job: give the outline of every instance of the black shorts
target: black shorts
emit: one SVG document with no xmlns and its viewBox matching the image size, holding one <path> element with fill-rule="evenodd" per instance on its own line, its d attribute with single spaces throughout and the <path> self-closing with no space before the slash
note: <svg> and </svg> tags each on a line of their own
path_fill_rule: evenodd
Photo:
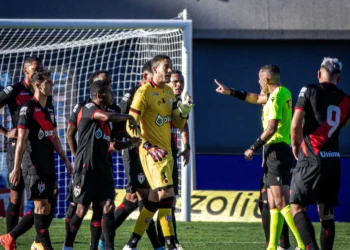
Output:
<svg viewBox="0 0 350 250">
<path fill-rule="evenodd" d="M 56 176 L 54 175 L 46 175 L 41 173 L 38 169 L 31 165 L 32 166 L 23 166 L 22 169 L 23 177 L 26 190 L 27 194 L 27 199 L 30 200 L 43 199 L 47 199 L 51 203 L 52 201 L 54 190 L 56 186 Z"/>
<path fill-rule="evenodd" d="M 92 202 L 97 203 L 101 203 L 110 200 L 114 201 L 115 197 L 115 191 L 113 175 L 112 170 L 110 166 L 106 166 L 103 170 L 99 169 L 91 170 L 86 170 L 90 167 L 85 167 L 81 169 L 77 168 L 77 171 L 73 175 L 73 180 L 71 186 L 71 191 L 73 195 L 73 202 L 87 206 Z"/>
<path fill-rule="evenodd" d="M 268 144 L 264 146 L 264 168 L 266 176 L 266 181 L 268 186 L 275 186 L 290 185 L 290 172 L 292 168 L 294 163 L 294 159 L 291 148 L 288 144 L 284 143 L 277 143 L 273 144 Z"/>
<path fill-rule="evenodd" d="M 129 193 L 134 193 L 136 192 L 138 188 L 143 189 L 149 189 L 150 187 L 146 177 L 143 170 L 139 156 L 138 148 L 134 148 L 130 149 L 127 149 L 123 150 L 122 155 L 123 162 L 124 166 L 125 174 L 127 178 L 128 182 L 126 188 L 126 192 Z"/>
<path fill-rule="evenodd" d="M 179 194 L 179 176 L 177 160 L 178 158 L 177 156 L 178 152 L 177 148 L 172 148 L 172 152 L 174 163 L 172 178 L 173 178 L 173 186 L 175 195 L 178 196 Z"/>
<path fill-rule="evenodd" d="M 321 163 L 305 160 L 299 161 L 293 173 L 291 185 L 290 203 L 298 204 L 302 206 L 306 206 L 310 204 L 317 204 L 315 203 L 327 204 L 331 206 L 335 206 L 339 205 L 338 197 L 340 188 L 341 173 L 340 162 L 340 158 L 336 159 L 330 159 Z"/>
<path fill-rule="evenodd" d="M 16 186 L 12 184 L 9 180 L 9 176 L 10 174 L 13 170 L 14 169 L 15 153 L 17 142 L 17 140 L 10 140 L 8 143 L 6 159 L 7 166 L 8 170 L 7 181 L 6 185 L 8 189 L 21 192 L 24 190 L 24 182 L 22 173 L 22 169 L 21 171 L 19 184 Z"/>
</svg>

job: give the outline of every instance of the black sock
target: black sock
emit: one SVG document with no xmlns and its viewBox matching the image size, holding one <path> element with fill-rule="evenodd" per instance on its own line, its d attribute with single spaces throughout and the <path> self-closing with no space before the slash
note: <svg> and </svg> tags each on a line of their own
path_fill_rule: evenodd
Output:
<svg viewBox="0 0 350 250">
<path fill-rule="evenodd" d="M 97 250 L 98 245 L 98 241 L 100 236 L 102 232 L 101 221 L 102 219 L 103 209 L 101 205 L 94 205 L 92 206 L 93 212 L 93 214 L 91 219 L 90 228 L 91 235 L 90 250 Z"/>
<path fill-rule="evenodd" d="M 30 229 L 31 229 L 34 224 L 34 212 L 32 211 L 28 211 L 23 217 L 19 223 L 15 228 L 14 227 L 10 233 L 10 234 L 15 240 L 20 236 L 22 235 Z"/>
<path fill-rule="evenodd" d="M 292 245 L 290 245 L 289 236 L 289 228 L 286 222 L 286 220 L 283 225 L 283 226 L 280 239 L 280 247 L 287 249 Z"/>
<path fill-rule="evenodd" d="M 66 234 L 65 245 L 67 247 L 73 247 L 73 244 L 75 240 L 77 233 L 81 225 L 83 218 L 81 218 L 76 214 L 74 214 L 70 221 L 69 225 L 69 229 Z"/>
<path fill-rule="evenodd" d="M 71 202 L 67 210 L 66 215 L 65 223 L 66 235 L 67 233 L 70 229 L 70 228 L 69 224 L 71 219 L 75 213 L 77 208 L 77 205 L 76 204 L 72 205 Z"/>
<path fill-rule="evenodd" d="M 37 235 L 39 236 L 39 239 L 43 246 L 45 250 L 49 250 L 53 248 L 52 247 L 49 233 L 48 228 L 49 219 L 49 215 L 34 214 L 34 223 Z"/>
<path fill-rule="evenodd" d="M 321 226 L 320 239 L 321 249 L 324 250 L 329 250 L 333 249 L 333 245 L 335 236 L 335 224 L 333 219 L 329 220 L 325 220 L 321 222 L 322 228 Z"/>
<path fill-rule="evenodd" d="M 298 212 L 294 217 L 293 219 L 303 241 L 303 242 L 308 250 L 319 250 L 316 240 L 314 227 L 313 226 L 311 221 L 308 216 L 306 212 L 302 211 L 303 212 Z"/>
<path fill-rule="evenodd" d="M 103 226 L 102 224 L 105 241 L 105 249 L 108 250 L 114 250 L 114 246 L 115 228 L 114 215 L 113 213 L 109 213 L 107 214 L 103 214 Z"/>
<path fill-rule="evenodd" d="M 125 199 L 124 199 L 123 203 L 115 210 L 114 219 L 115 217 L 115 225 L 117 229 L 136 208 L 137 210 L 138 204 L 137 202 L 132 202 Z"/>
<path fill-rule="evenodd" d="M 49 228 L 53 219 L 55 207 L 56 207 L 56 200 L 55 200 L 51 203 L 50 212 L 48 216 L 47 227 L 48 228 Z M 40 239 L 38 235 L 36 235 L 35 242 L 38 243 L 40 242 Z"/>
<path fill-rule="evenodd" d="M 159 217 L 157 217 L 157 225 L 158 239 L 159 241 L 162 246 L 165 246 L 165 240 L 162 230 L 160 222 Z"/>
<path fill-rule="evenodd" d="M 173 225 L 175 236 L 174 234 L 175 238 L 175 243 L 178 244 L 179 244 L 179 242 L 177 236 L 177 228 L 176 224 L 175 211 L 175 207 L 172 207 L 172 215 Z"/>
<path fill-rule="evenodd" d="M 133 232 L 127 244 L 130 248 L 134 248 L 138 245 L 137 244 L 141 238 L 142 236 L 139 235 Z"/>
<path fill-rule="evenodd" d="M 152 220 L 150 224 L 148 226 L 146 230 L 146 232 L 149 238 L 154 249 L 158 248 L 162 246 L 158 239 L 158 237 L 156 227 L 154 221 Z M 143 202 L 141 199 L 138 203 L 139 210 L 141 211 L 144 206 Z"/>
<path fill-rule="evenodd" d="M 270 231 L 270 214 L 269 207 L 268 203 L 264 203 L 262 202 L 261 206 L 259 206 L 261 214 L 262 220 L 262 224 L 265 236 L 266 241 L 266 245 L 270 244 L 269 243 Z"/>
<path fill-rule="evenodd" d="M 20 200 L 19 202 L 18 200 L 18 204 L 14 204 L 11 202 L 9 202 L 9 204 L 7 208 L 6 215 L 7 233 L 8 233 L 18 224 L 19 218 L 19 212 L 21 204 Z"/>
<path fill-rule="evenodd" d="M 172 250 L 176 249 L 175 236 L 167 236 L 166 238 L 165 236 L 165 240 L 167 244 L 168 248 L 168 250 Z"/>
</svg>

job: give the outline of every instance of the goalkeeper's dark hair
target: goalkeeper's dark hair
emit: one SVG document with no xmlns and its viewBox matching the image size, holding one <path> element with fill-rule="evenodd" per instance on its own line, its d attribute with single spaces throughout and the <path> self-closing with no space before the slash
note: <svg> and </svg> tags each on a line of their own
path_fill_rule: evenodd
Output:
<svg viewBox="0 0 350 250">
<path fill-rule="evenodd" d="M 172 73 L 173 74 L 183 75 L 181 71 L 179 70 L 173 70 Z"/>
<path fill-rule="evenodd" d="M 32 62 L 37 62 L 42 63 L 42 61 L 39 57 L 35 56 L 29 56 L 31 57 L 27 57 L 24 61 L 24 65 L 28 64 L 32 64 Z"/>
<path fill-rule="evenodd" d="M 163 61 L 165 59 L 171 60 L 169 56 L 161 54 L 159 55 L 155 55 L 157 56 L 153 57 L 152 62 L 152 67 L 158 67 L 161 61 Z"/>
<path fill-rule="evenodd" d="M 260 68 L 260 71 L 266 72 L 270 73 L 271 77 L 270 82 L 272 84 L 280 81 L 280 70 L 278 66 L 271 64 L 267 64 L 269 65 L 265 65 Z"/>
<path fill-rule="evenodd" d="M 33 75 L 31 76 L 30 83 L 33 87 L 34 83 L 38 82 L 40 84 L 44 81 L 50 78 L 51 78 L 51 72 L 44 70 L 40 70 L 42 71 L 35 71 Z"/>
<path fill-rule="evenodd" d="M 110 85 L 110 82 L 107 80 L 96 80 L 98 81 L 93 81 L 90 85 L 90 95 L 93 100 L 97 95 L 97 94 L 101 94 L 105 93 L 107 89 Z"/>
<path fill-rule="evenodd" d="M 109 74 L 108 71 L 104 70 L 100 70 L 93 72 L 89 78 L 89 81 L 90 87 L 92 83 L 97 80 L 98 76 L 101 74 L 106 74 L 109 78 Z"/>
<path fill-rule="evenodd" d="M 142 76 L 144 72 L 148 72 L 152 73 L 153 72 L 152 69 L 152 60 L 147 61 L 143 66 L 142 69 Z"/>
</svg>

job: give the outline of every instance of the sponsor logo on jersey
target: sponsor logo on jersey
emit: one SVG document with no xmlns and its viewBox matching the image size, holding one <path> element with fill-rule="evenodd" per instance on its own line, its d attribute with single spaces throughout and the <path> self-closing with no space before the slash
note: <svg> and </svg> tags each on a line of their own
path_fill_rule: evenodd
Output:
<svg viewBox="0 0 350 250">
<path fill-rule="evenodd" d="M 304 97 L 304 95 L 307 89 L 306 87 L 303 87 L 300 92 L 298 97 Z"/>
<path fill-rule="evenodd" d="M 7 95 L 8 94 L 13 90 L 13 87 L 11 86 L 9 86 L 5 88 L 4 91 Z"/>
<path fill-rule="evenodd" d="M 41 140 L 45 137 L 52 137 L 53 135 L 53 130 L 43 130 L 40 128 L 38 135 L 38 139 Z"/>
<path fill-rule="evenodd" d="M 324 158 L 338 158 L 340 157 L 340 153 L 339 152 L 335 152 L 327 151 L 329 152 L 323 151 L 321 151 L 320 154 L 321 157 Z"/>
<path fill-rule="evenodd" d="M 76 104 L 73 109 L 73 113 L 77 113 L 76 112 L 79 107 L 79 104 Z"/>
<path fill-rule="evenodd" d="M 27 111 L 28 107 L 22 107 L 20 111 L 20 115 L 25 115 Z"/>
<path fill-rule="evenodd" d="M 110 141 L 110 136 L 104 134 L 102 130 L 101 129 L 100 127 L 95 133 L 95 137 L 98 139 L 104 138 L 102 139 L 109 141 Z"/>
<path fill-rule="evenodd" d="M 21 93 L 20 91 L 20 96 L 26 96 L 30 94 L 27 92 L 22 91 Z"/>
<path fill-rule="evenodd" d="M 89 109 L 94 106 L 96 105 L 93 103 L 89 103 L 84 106 Z"/>
<path fill-rule="evenodd" d="M 159 126 L 161 126 L 165 123 L 169 123 L 171 121 L 171 117 L 169 116 L 164 116 L 164 117 L 159 114 L 158 115 L 155 121 L 155 123 Z"/>
<path fill-rule="evenodd" d="M 40 112 L 41 110 L 41 108 L 35 108 L 35 112 Z"/>
<path fill-rule="evenodd" d="M 152 96 L 158 96 L 160 94 L 158 92 L 154 92 L 153 91 Z"/>
<path fill-rule="evenodd" d="M 43 182 L 39 182 L 37 186 L 39 192 L 42 193 L 44 192 L 45 188 L 45 183 Z"/>
</svg>

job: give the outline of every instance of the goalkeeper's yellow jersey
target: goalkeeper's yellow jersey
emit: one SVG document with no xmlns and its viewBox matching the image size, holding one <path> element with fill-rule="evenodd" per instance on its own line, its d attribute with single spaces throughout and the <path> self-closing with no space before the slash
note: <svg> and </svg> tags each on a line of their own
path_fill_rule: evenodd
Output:
<svg viewBox="0 0 350 250">
<path fill-rule="evenodd" d="M 176 103 L 176 99 L 172 89 L 167 85 L 163 88 L 158 88 L 152 81 L 145 84 L 138 89 L 135 94 L 130 109 L 130 114 L 136 115 L 137 119 L 135 120 L 140 120 L 141 134 L 144 139 L 164 150 L 171 153 L 171 132 L 170 123 L 173 109 L 177 108 Z"/>
</svg>

